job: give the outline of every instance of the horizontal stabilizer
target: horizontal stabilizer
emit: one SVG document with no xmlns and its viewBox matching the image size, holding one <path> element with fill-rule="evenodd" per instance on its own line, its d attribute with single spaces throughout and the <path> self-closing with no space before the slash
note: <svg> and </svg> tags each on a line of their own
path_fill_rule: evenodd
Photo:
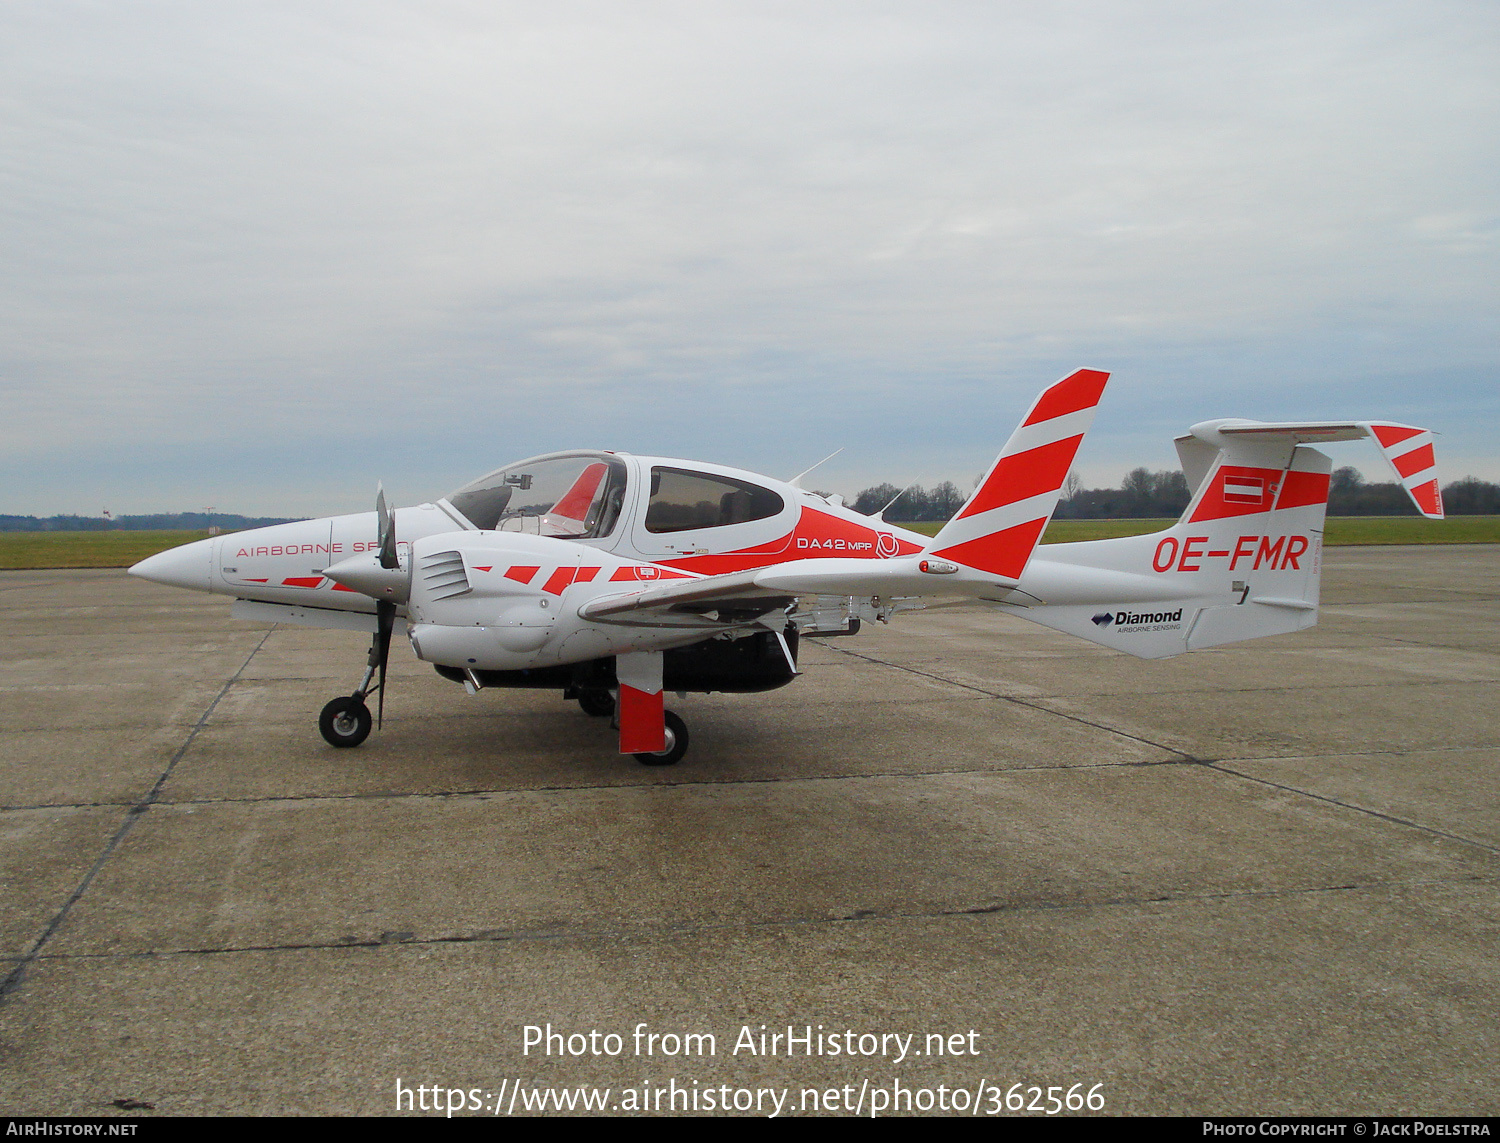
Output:
<svg viewBox="0 0 1500 1143">
<path fill-rule="evenodd" d="M 1416 427 L 1392 422 L 1344 421 L 1263 422 L 1230 419 L 1204 422 L 1193 426 L 1187 435 L 1176 440 L 1189 485 L 1195 490 L 1212 465 L 1215 450 L 1235 444 L 1284 448 L 1288 458 L 1296 445 L 1374 439 L 1394 477 L 1423 516 L 1432 519 L 1445 518 L 1436 469 L 1433 432 Z"/>
</svg>

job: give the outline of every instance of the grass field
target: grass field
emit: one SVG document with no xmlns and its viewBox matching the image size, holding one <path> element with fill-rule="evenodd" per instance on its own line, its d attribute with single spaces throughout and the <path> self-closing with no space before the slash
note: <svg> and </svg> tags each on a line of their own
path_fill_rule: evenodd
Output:
<svg viewBox="0 0 1500 1143">
<path fill-rule="evenodd" d="M 126 567 L 160 551 L 207 537 L 207 530 L 183 531 L 140 531 L 113 530 L 80 532 L 0 532 L 0 569 L 87 568 L 110 567 Z"/>
<path fill-rule="evenodd" d="M 0 570 L 125 567 L 160 551 L 206 537 L 206 531 L 117 531 L 93 532 L 0 532 Z M 1325 542 L 1329 545 L 1500 543 L 1500 516 L 1463 516 L 1435 522 L 1412 517 L 1354 517 L 1328 518 Z M 1162 518 L 1126 520 L 1069 520 L 1050 523 L 1043 540 L 1044 544 L 1144 534 L 1166 528 L 1171 522 Z M 941 527 L 940 523 L 908 525 L 914 530 L 932 536 Z"/>
</svg>

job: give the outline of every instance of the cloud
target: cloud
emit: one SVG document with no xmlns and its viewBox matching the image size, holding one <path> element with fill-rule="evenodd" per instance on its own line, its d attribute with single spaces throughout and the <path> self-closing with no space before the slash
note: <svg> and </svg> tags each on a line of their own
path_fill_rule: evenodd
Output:
<svg viewBox="0 0 1500 1143">
<path fill-rule="evenodd" d="M 1098 472 L 1172 463 L 1169 437 L 1200 416 L 1386 415 L 1449 430 L 1444 445 L 1500 477 L 1482 417 L 1495 412 L 1496 14 L 1488 5 L 1064 5 L 1026 13 L 976 5 L 404 4 L 14 6 L 0 12 L 5 257 L 0 262 L 5 511 L 63 511 L 93 504 L 101 483 L 142 511 L 209 501 L 267 513 L 359 507 L 375 474 L 429 496 L 512 457 L 581 444 L 712 458 L 786 475 L 847 443 L 828 480 L 964 479 L 985 462 L 1035 389 L 1078 364 L 1116 369 L 1116 386 L 1084 457 Z"/>
</svg>

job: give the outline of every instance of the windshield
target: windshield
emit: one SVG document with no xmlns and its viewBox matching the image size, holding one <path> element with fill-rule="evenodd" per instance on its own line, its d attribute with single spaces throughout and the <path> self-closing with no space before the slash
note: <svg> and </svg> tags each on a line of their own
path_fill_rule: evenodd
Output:
<svg viewBox="0 0 1500 1143">
<path fill-rule="evenodd" d="M 595 454 L 538 457 L 491 473 L 449 495 L 448 501 L 480 530 L 516 531 L 559 538 L 578 539 L 599 538 L 611 534 L 618 520 L 626 486 L 626 466 L 617 458 Z"/>
</svg>

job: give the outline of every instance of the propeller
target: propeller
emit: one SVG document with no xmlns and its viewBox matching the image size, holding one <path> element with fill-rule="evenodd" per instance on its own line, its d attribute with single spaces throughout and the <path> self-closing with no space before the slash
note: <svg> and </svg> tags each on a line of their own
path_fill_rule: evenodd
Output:
<svg viewBox="0 0 1500 1143">
<path fill-rule="evenodd" d="M 323 574 L 346 587 L 371 597 L 376 603 L 377 629 L 369 652 L 366 677 L 354 697 L 363 700 L 373 689 L 379 692 L 377 719 L 383 718 L 384 693 L 390 646 L 397 606 L 407 601 L 410 590 L 410 570 L 401 568 L 398 553 L 394 513 L 387 505 L 383 485 L 378 485 L 376 504 L 378 551 L 360 553 L 323 569 Z M 370 686 L 378 671 L 378 686 Z"/>
<path fill-rule="evenodd" d="M 382 483 L 377 486 L 376 514 L 378 526 L 377 537 L 379 544 L 379 562 L 381 567 L 390 570 L 397 569 L 399 562 L 397 557 L 394 514 L 388 509 Z"/>
</svg>

